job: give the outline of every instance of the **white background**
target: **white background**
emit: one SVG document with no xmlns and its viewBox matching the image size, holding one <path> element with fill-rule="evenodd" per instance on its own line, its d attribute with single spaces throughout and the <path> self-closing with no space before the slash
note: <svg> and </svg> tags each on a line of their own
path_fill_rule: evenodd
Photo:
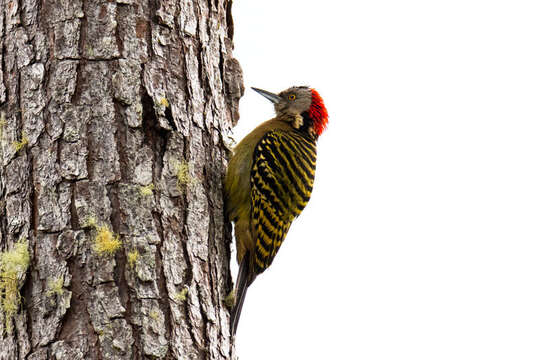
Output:
<svg viewBox="0 0 540 360">
<path fill-rule="evenodd" d="M 248 88 L 253 85 L 276 93 L 292 85 L 309 85 L 321 92 L 330 114 L 329 128 L 319 140 L 316 183 L 310 204 L 293 225 L 272 267 L 257 279 L 248 292 L 237 335 L 237 352 L 241 360 L 307 359 L 418 360 L 540 359 L 540 1 L 400 1 L 311 1 L 287 0 L 259 1 L 237 0 L 232 7 L 235 21 L 235 54 L 244 69 L 246 93 L 241 102 L 241 119 L 234 132 L 237 140 L 274 113 L 269 102 Z"/>
</svg>

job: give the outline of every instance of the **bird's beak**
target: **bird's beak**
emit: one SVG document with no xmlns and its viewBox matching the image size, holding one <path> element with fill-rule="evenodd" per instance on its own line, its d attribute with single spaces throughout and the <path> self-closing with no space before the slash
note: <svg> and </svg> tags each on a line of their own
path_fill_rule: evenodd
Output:
<svg viewBox="0 0 540 360">
<path fill-rule="evenodd" d="M 252 89 L 269 100 L 270 101 L 275 104 L 281 101 L 281 97 L 280 96 L 270 92 L 260 89 L 253 87 L 252 88 Z"/>
</svg>

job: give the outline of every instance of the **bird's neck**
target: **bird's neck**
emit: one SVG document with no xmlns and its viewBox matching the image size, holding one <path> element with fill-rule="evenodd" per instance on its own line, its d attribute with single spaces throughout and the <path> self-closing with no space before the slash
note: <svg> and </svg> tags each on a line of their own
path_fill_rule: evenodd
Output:
<svg viewBox="0 0 540 360">
<path fill-rule="evenodd" d="M 302 112 L 301 116 L 303 120 L 302 122 L 302 126 L 300 126 L 298 130 L 303 133 L 314 139 L 318 139 L 318 135 L 314 127 L 314 121 L 315 120 L 310 117 L 308 112 Z"/>
<path fill-rule="evenodd" d="M 293 115 L 289 114 L 281 114 L 277 116 L 278 119 L 283 121 L 289 124 L 292 128 L 300 133 L 304 136 L 311 139 L 315 140 L 319 137 L 314 127 L 314 120 L 310 117 L 307 111 L 300 114 Z"/>
</svg>

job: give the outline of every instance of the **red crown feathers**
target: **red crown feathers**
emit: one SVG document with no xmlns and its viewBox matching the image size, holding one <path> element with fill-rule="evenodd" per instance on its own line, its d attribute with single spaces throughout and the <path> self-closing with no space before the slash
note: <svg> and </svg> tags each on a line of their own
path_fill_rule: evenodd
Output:
<svg viewBox="0 0 540 360">
<path fill-rule="evenodd" d="M 319 137 L 326 128 L 328 121 L 328 113 L 324 104 L 323 100 L 319 94 L 315 89 L 311 89 L 312 96 L 312 100 L 311 105 L 308 112 L 309 117 L 313 120 L 314 129 Z"/>
</svg>

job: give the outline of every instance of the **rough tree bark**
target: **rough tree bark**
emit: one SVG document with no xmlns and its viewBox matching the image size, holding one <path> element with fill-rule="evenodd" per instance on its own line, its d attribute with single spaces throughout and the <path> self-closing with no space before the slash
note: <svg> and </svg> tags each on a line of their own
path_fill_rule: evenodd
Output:
<svg viewBox="0 0 540 360">
<path fill-rule="evenodd" d="M 0 0 L 0 249 L 5 267 L 10 260 L 6 254 L 27 239 L 30 262 L 27 270 L 17 267 L 16 277 L 5 277 L 4 281 L 15 280 L 22 300 L 12 318 L 0 310 L 0 359 L 227 359 L 232 357 L 233 347 L 229 331 L 229 313 L 222 300 L 231 288 L 229 265 L 230 228 L 223 220 L 222 180 L 227 160 L 226 138 L 238 117 L 238 101 L 243 92 L 241 69 L 232 55 L 231 0 Z M 8 295 L 4 286 L 0 293 L 5 300 Z M 117 235 L 122 245 L 117 249 Z"/>
</svg>

